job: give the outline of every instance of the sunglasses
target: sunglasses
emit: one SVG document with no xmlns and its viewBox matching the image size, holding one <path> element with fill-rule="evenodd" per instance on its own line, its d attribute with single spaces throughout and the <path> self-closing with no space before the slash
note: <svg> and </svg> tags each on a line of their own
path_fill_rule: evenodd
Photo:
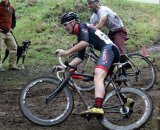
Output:
<svg viewBox="0 0 160 130">
<path fill-rule="evenodd" d="M 65 26 L 66 26 L 74 20 L 70 20 L 72 21 L 66 22 L 62 25 Z"/>
</svg>

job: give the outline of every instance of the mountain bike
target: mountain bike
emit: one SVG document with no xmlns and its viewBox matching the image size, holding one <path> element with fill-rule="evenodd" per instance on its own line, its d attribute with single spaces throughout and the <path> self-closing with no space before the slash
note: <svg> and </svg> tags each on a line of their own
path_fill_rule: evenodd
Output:
<svg viewBox="0 0 160 130">
<path fill-rule="evenodd" d="M 74 88 L 87 110 L 93 106 L 84 98 L 83 93 L 80 88 L 79 90 L 78 84 L 74 81 L 74 77 L 79 78 L 79 80 L 83 80 L 86 78 L 93 79 L 94 75 L 79 73 L 76 71 L 77 67 L 67 65 L 63 63 L 59 56 L 59 63 L 64 67 L 63 71 L 66 71 L 67 75 L 66 75 L 65 79 L 59 80 L 55 78 L 51 77 L 41 77 L 34 79 L 26 84 L 22 89 L 20 93 L 19 99 L 19 103 L 20 109 L 25 117 L 30 121 L 36 124 L 41 125 L 48 126 L 60 124 L 68 118 L 72 112 L 74 105 L 73 93 L 72 89 Z M 113 90 L 108 93 L 106 93 L 103 102 L 103 107 L 105 114 L 100 117 L 96 117 L 100 124 L 106 128 L 110 129 L 119 130 L 127 130 L 136 129 L 140 127 L 145 124 L 150 117 L 153 109 L 151 97 L 143 91 L 132 87 L 119 87 L 117 82 L 124 79 L 117 79 L 117 75 L 119 71 L 126 63 L 116 63 L 115 66 L 114 73 L 110 77 L 110 79 L 106 85 L 106 90 L 111 83 Z M 129 107 L 125 106 L 125 102 L 124 97 L 131 98 L 135 102 L 131 111 Z M 88 116 L 86 119 L 89 120 L 93 118 Z M 72 88 L 69 87 L 70 83 L 72 84 Z"/>
<path fill-rule="evenodd" d="M 123 82 L 128 86 L 134 86 L 143 90 L 150 90 L 154 86 L 156 79 L 156 73 L 155 68 L 150 60 L 142 55 L 138 53 L 127 53 L 129 54 L 125 54 L 126 62 L 128 62 L 131 66 L 130 68 L 126 69 L 125 70 L 126 75 L 125 75 L 128 80 Z M 93 73 L 93 69 L 96 63 L 98 56 L 95 52 L 93 47 L 91 46 L 89 46 L 86 51 L 85 56 L 83 63 L 80 64 L 78 68 L 78 71 L 82 73 Z M 83 85 L 82 84 L 80 80 L 79 83 L 81 88 L 82 86 L 82 90 L 86 91 L 94 89 L 93 85 L 90 86 L 86 85 L 87 86 Z M 70 61 L 77 57 L 77 55 L 76 53 L 72 55 L 68 58 L 68 61 Z"/>
</svg>

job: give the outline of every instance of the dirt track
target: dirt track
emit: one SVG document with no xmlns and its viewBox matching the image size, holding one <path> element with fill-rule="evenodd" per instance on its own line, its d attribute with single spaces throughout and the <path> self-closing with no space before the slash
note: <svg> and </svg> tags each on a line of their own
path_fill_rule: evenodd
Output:
<svg viewBox="0 0 160 130">
<path fill-rule="evenodd" d="M 20 111 L 18 104 L 18 98 L 19 92 L 23 85 L 28 81 L 32 79 L 35 77 L 42 75 L 48 75 L 49 69 L 52 67 L 49 65 L 44 67 L 40 66 L 35 67 L 29 66 L 28 68 L 27 66 L 25 70 L 16 71 L 12 71 L 0 72 L 0 92 L 1 96 L 0 101 L 1 106 L 0 109 L 0 129 L 16 129 L 14 130 L 21 129 L 27 129 L 34 130 L 36 129 L 41 130 L 45 129 L 62 130 L 83 130 L 98 130 L 103 130 L 103 129 L 95 119 L 92 120 L 88 122 L 89 121 L 82 119 L 84 118 L 79 117 L 77 113 L 79 105 L 78 102 L 75 104 L 75 108 L 71 116 L 63 123 L 57 126 L 47 127 L 39 126 L 32 123 L 25 119 Z M 157 72 L 157 80 L 155 85 L 153 89 L 148 92 L 152 98 L 153 100 L 154 105 L 154 109 L 153 114 L 151 118 L 140 130 L 149 130 L 153 129 L 154 124 L 153 123 L 153 119 L 159 116 L 160 118 L 160 80 L 159 82 L 160 76 L 160 63 L 158 59 L 157 60 L 156 64 Z"/>
</svg>

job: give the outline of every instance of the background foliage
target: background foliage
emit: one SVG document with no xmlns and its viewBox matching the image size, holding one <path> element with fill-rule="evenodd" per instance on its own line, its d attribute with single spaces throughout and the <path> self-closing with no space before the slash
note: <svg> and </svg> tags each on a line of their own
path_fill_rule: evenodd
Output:
<svg viewBox="0 0 160 130">
<path fill-rule="evenodd" d="M 72 45 L 72 43 L 76 42 L 75 36 L 69 36 L 62 27 L 59 22 L 61 15 L 65 12 L 72 11 L 76 11 L 79 15 L 80 21 L 88 22 L 90 17 L 91 13 L 87 5 L 86 0 L 10 0 L 10 1 L 16 10 L 17 21 L 17 25 L 14 31 L 14 33 L 19 45 L 21 45 L 22 41 L 29 40 L 33 43 L 28 51 L 26 64 L 34 65 L 39 64 L 53 64 L 57 61 L 53 54 L 57 48 L 67 48 Z M 147 4 L 134 2 L 127 0 L 102 0 L 101 3 L 109 7 L 117 13 L 121 17 L 124 24 L 128 31 L 130 39 L 126 43 L 126 49 L 129 51 L 140 45 L 147 45 L 155 43 L 160 33 L 160 28 L 159 24 L 160 18 L 160 6 L 155 4 Z"/>
</svg>

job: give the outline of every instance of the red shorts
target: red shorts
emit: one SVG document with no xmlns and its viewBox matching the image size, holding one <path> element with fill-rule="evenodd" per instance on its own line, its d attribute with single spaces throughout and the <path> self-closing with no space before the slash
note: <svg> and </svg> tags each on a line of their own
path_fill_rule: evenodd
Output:
<svg viewBox="0 0 160 130">
<path fill-rule="evenodd" d="M 108 36 L 119 49 L 120 50 L 120 54 L 124 54 L 125 47 L 124 44 L 125 41 L 128 40 L 127 32 L 126 29 L 122 28 L 119 29 L 113 32 L 109 31 Z"/>
</svg>

